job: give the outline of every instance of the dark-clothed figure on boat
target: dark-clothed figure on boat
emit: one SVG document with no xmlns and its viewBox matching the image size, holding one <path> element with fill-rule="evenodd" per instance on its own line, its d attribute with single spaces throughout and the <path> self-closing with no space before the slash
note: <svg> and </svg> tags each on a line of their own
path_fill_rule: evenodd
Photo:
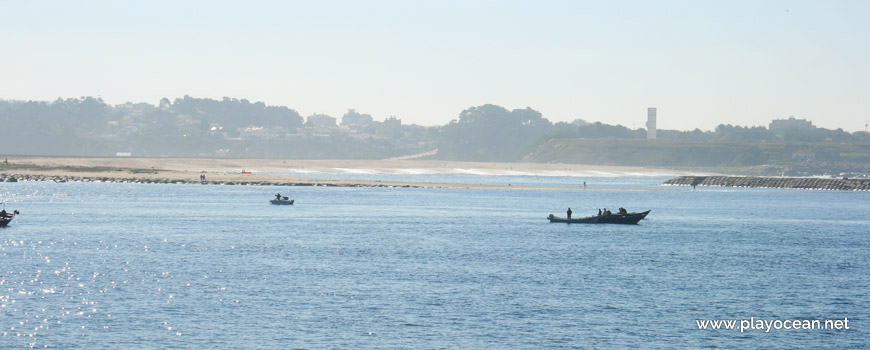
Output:
<svg viewBox="0 0 870 350">
<path fill-rule="evenodd" d="M 650 210 L 633 213 L 621 213 L 617 215 L 613 215 L 611 211 L 604 208 L 604 210 L 598 209 L 601 211 L 601 215 L 597 216 L 594 215 L 585 217 L 573 218 L 572 212 L 571 208 L 568 208 L 567 217 L 557 217 L 550 213 L 547 218 L 552 223 L 585 224 L 636 224 L 643 219 L 649 214 Z"/>
</svg>

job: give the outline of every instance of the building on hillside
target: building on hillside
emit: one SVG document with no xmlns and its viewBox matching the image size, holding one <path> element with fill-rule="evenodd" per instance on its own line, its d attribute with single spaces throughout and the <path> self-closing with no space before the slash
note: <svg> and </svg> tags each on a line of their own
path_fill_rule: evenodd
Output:
<svg viewBox="0 0 870 350">
<path fill-rule="evenodd" d="M 655 107 L 649 107 L 648 110 L 648 119 L 646 123 L 647 131 L 647 139 L 656 139 L 656 115 L 657 111 Z"/>
<path fill-rule="evenodd" d="M 341 125 L 356 126 L 367 126 L 373 124 L 373 117 L 368 114 L 361 114 L 356 112 L 355 109 L 349 109 L 347 113 L 342 117 Z"/>
<path fill-rule="evenodd" d="M 221 125 L 217 123 L 209 123 L 209 129 L 207 133 L 208 135 L 213 136 L 219 136 L 225 139 L 229 137 L 227 133 Z"/>
<path fill-rule="evenodd" d="M 306 126 L 310 127 L 323 128 L 329 128 L 336 127 L 336 118 L 323 114 L 314 114 L 307 117 L 306 120 Z"/>
<path fill-rule="evenodd" d="M 376 135 L 383 138 L 394 139 L 398 138 L 401 134 L 401 125 L 402 127 L 401 119 L 398 119 L 392 116 L 379 123 L 376 127 Z"/>
<path fill-rule="evenodd" d="M 808 150 L 798 150 L 794 152 L 793 151 L 792 158 L 794 160 L 814 160 L 816 155 L 812 152 Z"/>
<path fill-rule="evenodd" d="M 279 138 L 289 132 L 287 129 L 280 127 L 271 127 L 249 126 L 250 127 L 241 128 L 239 138 L 243 140 L 267 140 Z"/>
<path fill-rule="evenodd" d="M 776 119 L 772 121 L 769 125 L 769 131 L 776 133 L 783 133 L 789 130 L 804 130 L 815 129 L 815 126 L 812 125 L 812 122 L 804 119 L 797 119 L 791 115 L 788 119 Z"/>
</svg>

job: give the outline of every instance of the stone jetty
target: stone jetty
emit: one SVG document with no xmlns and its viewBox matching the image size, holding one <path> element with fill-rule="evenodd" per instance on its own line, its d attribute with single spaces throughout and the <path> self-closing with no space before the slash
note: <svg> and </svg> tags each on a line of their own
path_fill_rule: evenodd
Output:
<svg viewBox="0 0 870 350">
<path fill-rule="evenodd" d="M 201 184 L 220 185 L 263 186 L 317 186 L 340 187 L 400 187 L 411 188 L 434 187 L 442 187 L 441 184 L 431 184 L 421 185 L 385 182 L 381 183 L 376 181 L 363 183 L 346 182 L 333 182 L 291 181 L 239 180 L 212 180 L 204 181 L 200 179 L 152 178 L 105 176 L 80 176 L 58 175 L 28 174 L 10 174 L 0 173 L 0 182 L 39 181 L 56 182 L 60 183 L 67 182 L 123 183 L 158 184 L 184 184 L 197 185 Z"/>
<path fill-rule="evenodd" d="M 763 188 L 811 189 L 819 190 L 870 191 L 870 180 L 860 179 L 807 178 L 783 177 L 749 177 L 727 176 L 680 176 L 666 181 L 661 185 L 682 186 L 707 186 L 730 187 Z"/>
</svg>

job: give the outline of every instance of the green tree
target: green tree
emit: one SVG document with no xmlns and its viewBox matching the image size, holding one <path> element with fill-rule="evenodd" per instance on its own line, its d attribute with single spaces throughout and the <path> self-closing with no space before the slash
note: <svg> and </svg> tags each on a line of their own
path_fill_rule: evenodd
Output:
<svg viewBox="0 0 870 350">
<path fill-rule="evenodd" d="M 473 161 L 512 161 L 521 157 L 520 152 L 533 141 L 545 134 L 552 128 L 552 124 L 538 112 L 530 108 L 518 109 L 511 111 L 499 106 L 489 104 L 467 109 L 461 112 L 458 120 L 454 120 L 444 127 L 443 133 L 439 146 L 439 153 L 451 159 Z"/>
</svg>

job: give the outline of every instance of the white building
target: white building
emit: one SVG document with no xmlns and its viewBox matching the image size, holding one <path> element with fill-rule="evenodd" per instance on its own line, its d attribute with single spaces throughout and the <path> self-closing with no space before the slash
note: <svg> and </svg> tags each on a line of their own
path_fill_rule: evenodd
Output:
<svg viewBox="0 0 870 350">
<path fill-rule="evenodd" d="M 787 119 L 776 119 L 772 121 L 769 125 L 769 131 L 779 134 L 785 133 L 786 131 L 793 130 L 806 130 L 816 128 L 812 124 L 812 122 L 804 119 L 797 119 L 793 116 L 791 116 Z"/>
<path fill-rule="evenodd" d="M 648 110 L 648 119 L 646 124 L 647 130 L 647 139 L 656 139 L 656 108 L 651 106 Z"/>
<path fill-rule="evenodd" d="M 336 118 L 334 118 L 324 114 L 314 114 L 307 117 L 306 125 L 310 127 L 321 128 L 332 128 L 336 127 Z"/>
<path fill-rule="evenodd" d="M 362 114 L 357 112 L 353 109 L 349 109 L 347 113 L 342 117 L 341 125 L 356 126 L 367 126 L 373 124 L 373 117 L 368 114 Z"/>
</svg>

